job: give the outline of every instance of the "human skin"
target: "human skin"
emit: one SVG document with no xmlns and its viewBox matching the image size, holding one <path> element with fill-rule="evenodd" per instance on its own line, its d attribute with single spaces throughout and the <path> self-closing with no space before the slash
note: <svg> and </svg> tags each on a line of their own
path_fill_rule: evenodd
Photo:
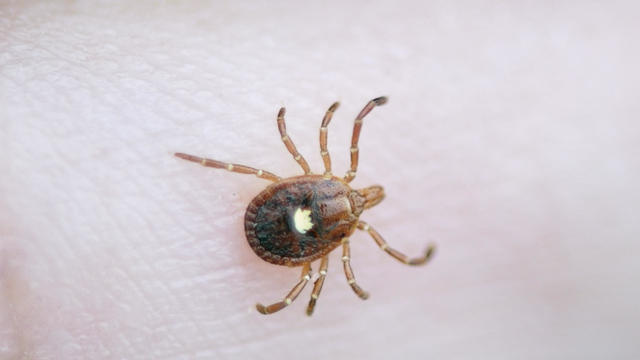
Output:
<svg viewBox="0 0 640 360">
<path fill-rule="evenodd" d="M 270 2 L 251 4 L 164 3 L 98 4 L 83 1 L 70 3 L 9 2 L 0 6 L 0 359 L 348 359 L 637 359 L 640 355 L 640 285 L 639 244 L 640 182 L 639 27 L 634 3 L 603 4 L 532 2 L 475 5 L 432 2 L 369 4 Z M 271 265 L 256 257 L 244 239 L 243 220 L 246 204 L 270 182 L 255 177 L 201 167 L 172 156 L 177 151 L 257 167 L 285 177 L 302 174 L 298 165 L 286 151 L 275 126 L 278 108 L 286 105 L 288 133 L 316 172 L 323 171 L 317 136 L 324 111 L 336 100 L 342 102 L 329 128 L 329 146 L 336 175 L 347 171 L 352 120 L 369 99 L 389 95 L 389 104 L 374 109 L 365 120 L 360 143 L 360 165 L 353 187 L 382 184 L 386 200 L 361 215 L 395 248 L 416 257 L 431 240 L 439 246 L 434 259 L 424 267 L 407 267 L 387 255 L 361 230 L 352 235 L 352 264 L 358 283 L 372 295 L 365 302 L 356 297 L 345 279 L 338 250 L 330 256 L 328 276 L 313 317 L 304 315 L 311 286 L 289 307 L 273 315 L 260 315 L 253 305 L 280 301 L 298 280 L 301 269 Z"/>
</svg>

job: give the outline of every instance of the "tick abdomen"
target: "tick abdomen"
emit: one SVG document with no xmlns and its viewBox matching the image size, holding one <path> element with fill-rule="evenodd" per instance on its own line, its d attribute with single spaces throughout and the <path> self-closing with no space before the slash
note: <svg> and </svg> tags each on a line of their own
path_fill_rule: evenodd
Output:
<svg viewBox="0 0 640 360">
<path fill-rule="evenodd" d="M 304 175 L 283 180 L 268 187 L 254 198 L 248 206 L 245 216 L 245 230 L 248 241 L 255 253 L 268 262 L 281 265 L 296 266 L 321 257 L 340 245 L 342 238 L 347 237 L 355 230 L 361 209 L 357 201 L 349 200 L 359 196 L 347 184 L 336 178 L 327 179 L 320 175 Z"/>
</svg>

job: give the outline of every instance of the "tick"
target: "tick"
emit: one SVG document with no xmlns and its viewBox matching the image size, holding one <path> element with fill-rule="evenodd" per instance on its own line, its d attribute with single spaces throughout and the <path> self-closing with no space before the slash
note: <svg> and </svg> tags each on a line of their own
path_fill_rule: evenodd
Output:
<svg viewBox="0 0 640 360">
<path fill-rule="evenodd" d="M 242 165 L 223 162 L 176 152 L 177 157 L 209 167 L 223 169 L 237 173 L 250 174 L 273 182 L 254 198 L 248 206 L 245 215 L 245 232 L 249 245 L 260 258 L 270 263 L 292 267 L 302 266 L 301 279 L 281 301 L 266 306 L 259 303 L 255 306 L 261 314 L 270 314 L 281 310 L 292 303 L 311 279 L 311 262 L 320 259 L 319 275 L 315 282 L 306 312 L 308 316 L 312 314 L 321 291 L 328 270 L 328 254 L 341 245 L 344 272 L 348 283 L 356 294 L 363 300 L 370 296 L 356 282 L 350 263 L 351 258 L 349 238 L 357 229 L 367 231 L 379 247 L 394 258 L 407 265 L 424 265 L 431 257 L 436 249 L 430 244 L 422 257 L 410 258 L 389 246 L 382 236 L 367 223 L 358 219 L 363 211 L 380 203 L 385 197 L 383 187 L 376 185 L 356 190 L 348 184 L 355 178 L 359 157 L 358 143 L 364 117 L 375 107 L 386 103 L 387 97 L 379 97 L 368 102 L 355 119 L 351 141 L 350 155 L 351 161 L 350 169 L 343 178 L 332 175 L 331 159 L 327 147 L 328 126 L 339 103 L 335 103 L 329 107 L 322 121 L 319 134 L 320 149 L 325 169 L 324 174 L 313 174 L 307 162 L 287 134 L 284 117 L 286 108 L 280 108 L 277 118 L 277 124 L 282 139 L 287 149 L 303 169 L 304 175 L 282 178 L 270 172 Z"/>
</svg>

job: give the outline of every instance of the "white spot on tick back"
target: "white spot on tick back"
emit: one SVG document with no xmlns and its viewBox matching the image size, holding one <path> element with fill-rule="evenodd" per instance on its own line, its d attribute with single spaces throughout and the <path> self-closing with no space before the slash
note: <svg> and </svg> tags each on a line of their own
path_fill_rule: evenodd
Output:
<svg viewBox="0 0 640 360">
<path fill-rule="evenodd" d="M 305 210 L 298 208 L 295 212 L 293 216 L 293 222 L 295 227 L 298 232 L 304 234 L 314 226 L 311 220 L 311 210 Z"/>
</svg>

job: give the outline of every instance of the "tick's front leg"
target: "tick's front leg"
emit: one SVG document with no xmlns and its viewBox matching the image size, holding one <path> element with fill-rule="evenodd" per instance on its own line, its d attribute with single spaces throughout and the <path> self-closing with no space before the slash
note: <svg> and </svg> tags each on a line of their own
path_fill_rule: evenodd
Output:
<svg viewBox="0 0 640 360">
<path fill-rule="evenodd" d="M 423 256 L 416 258 L 410 258 L 404 254 L 388 246 L 387 242 L 382 238 L 382 236 L 369 225 L 361 220 L 358 224 L 358 228 L 365 231 L 369 233 L 380 248 L 396 259 L 405 264 L 414 266 L 426 264 L 430 260 L 433 255 L 435 251 L 435 245 L 429 245 Z"/>
</svg>

